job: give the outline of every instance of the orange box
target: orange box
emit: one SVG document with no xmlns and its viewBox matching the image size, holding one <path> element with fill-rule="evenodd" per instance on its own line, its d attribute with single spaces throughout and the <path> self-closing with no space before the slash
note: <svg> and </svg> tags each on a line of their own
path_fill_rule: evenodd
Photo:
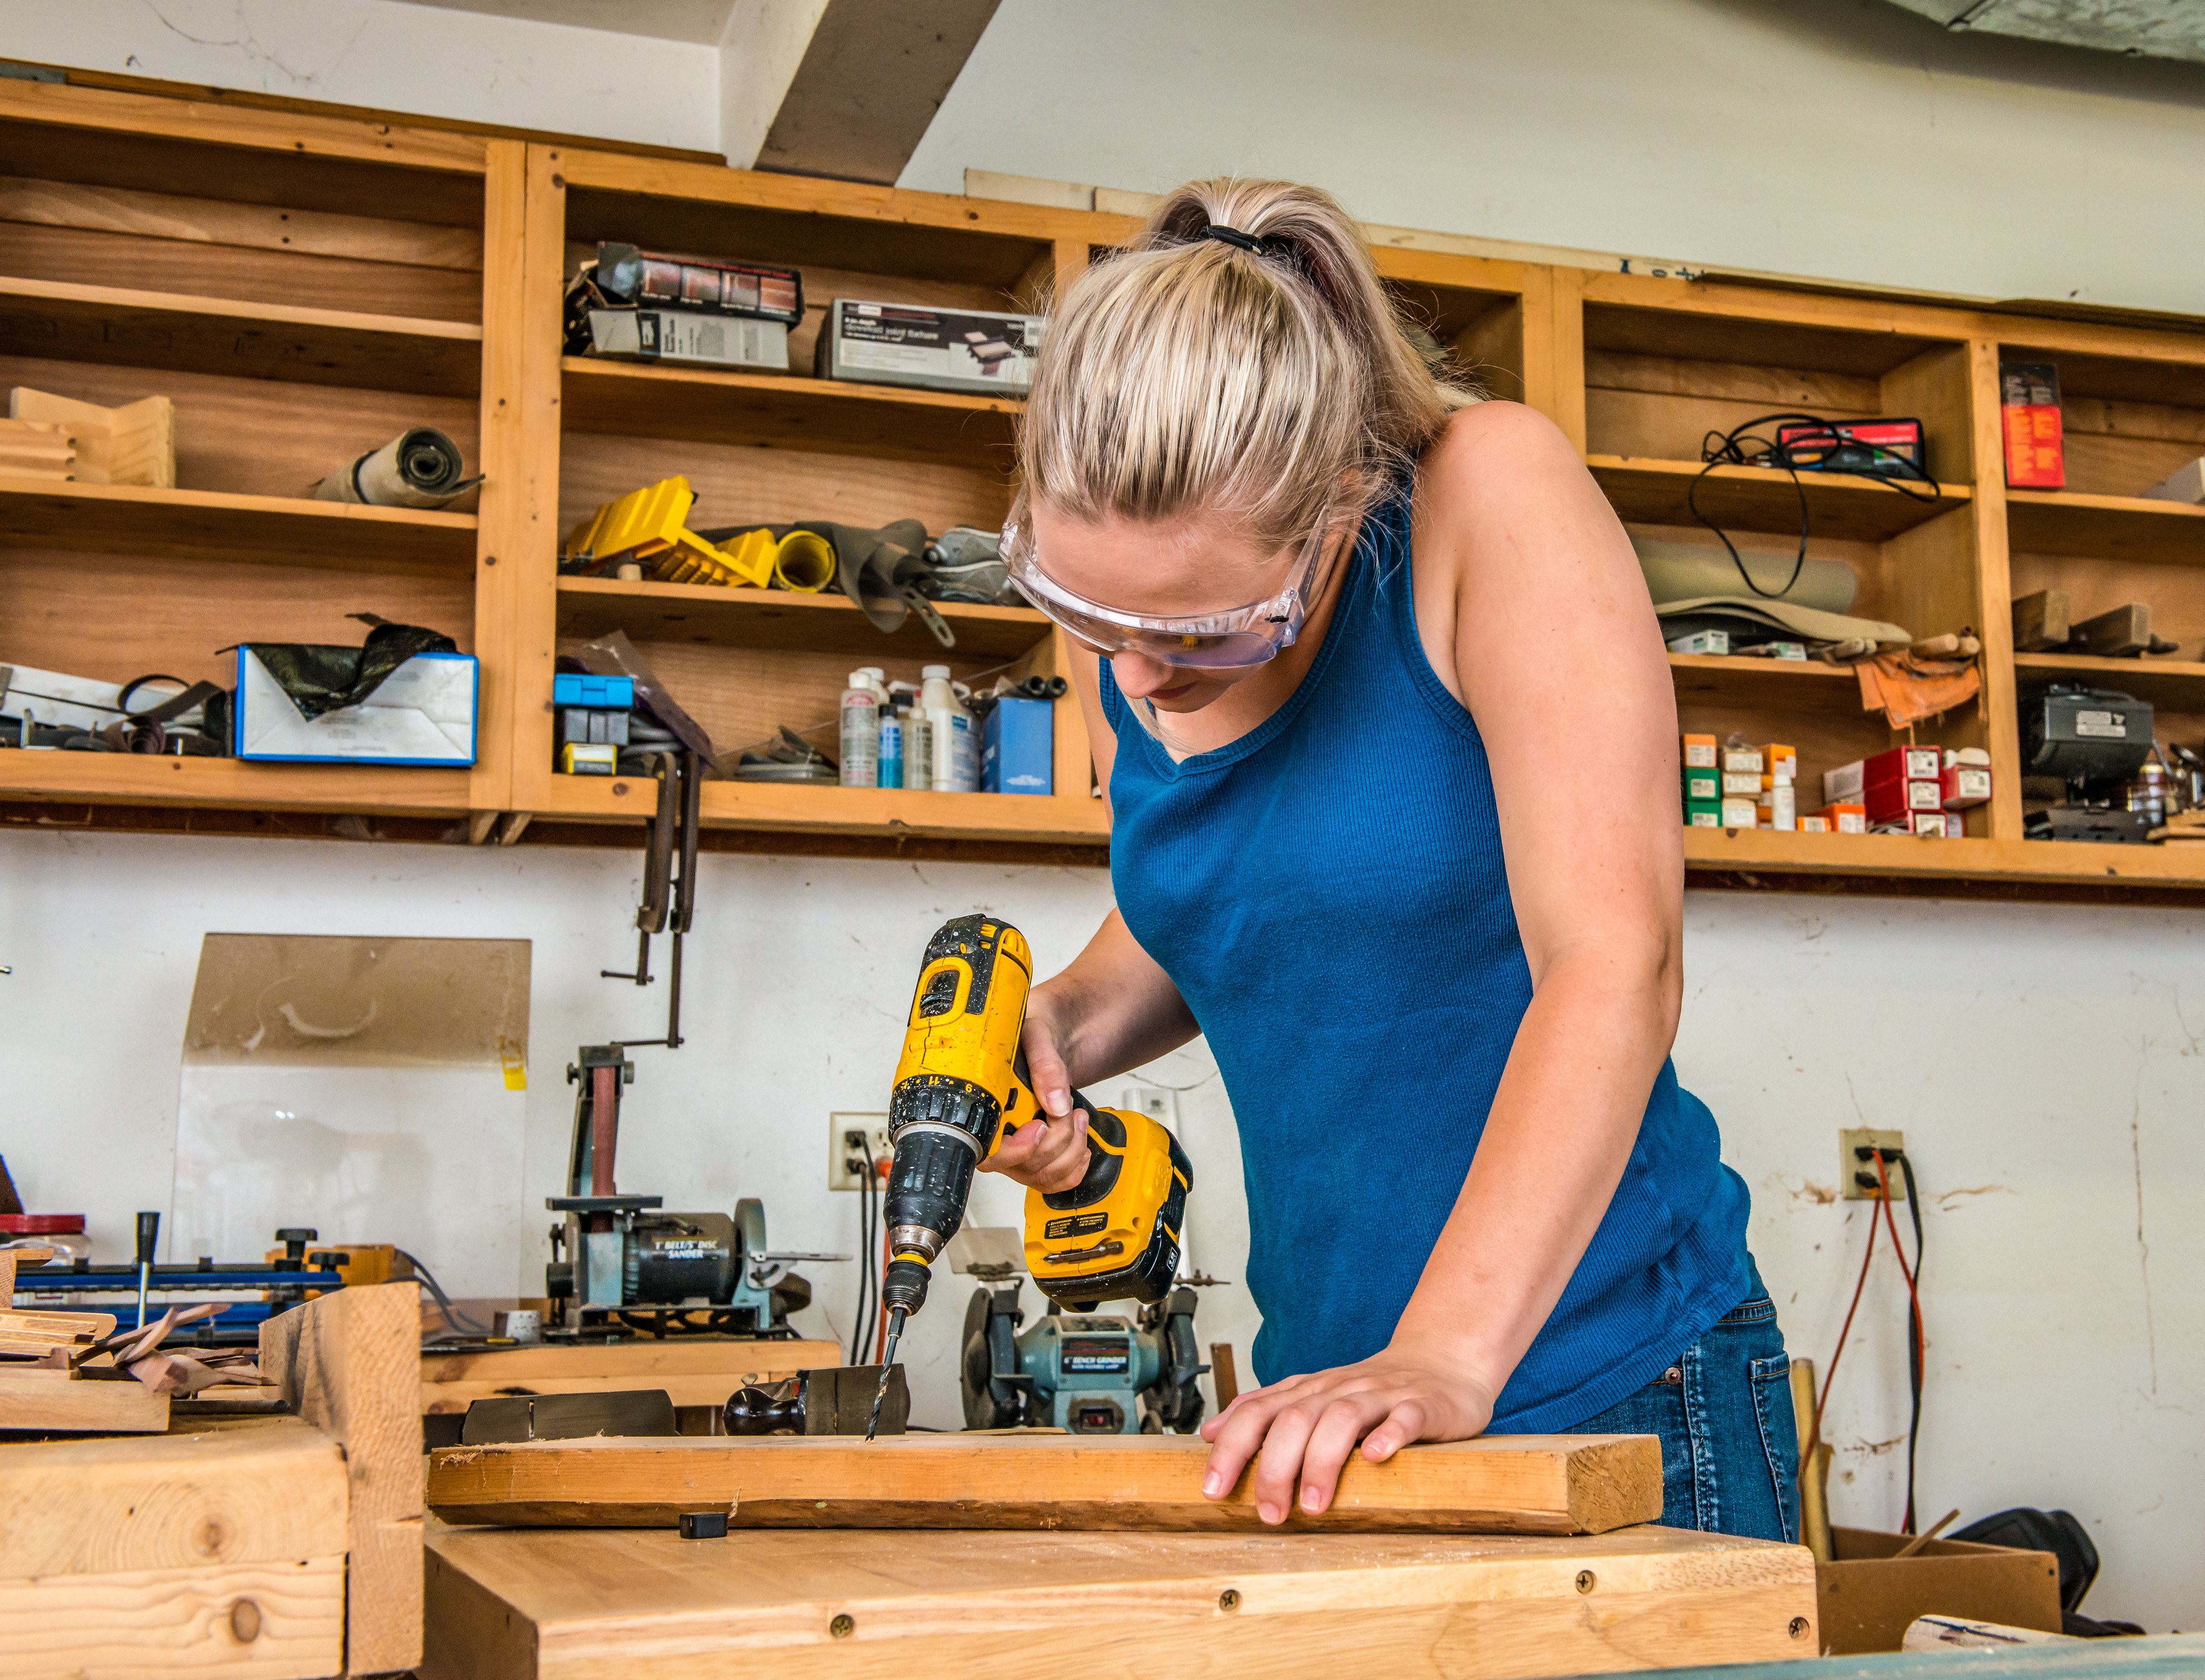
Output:
<svg viewBox="0 0 2205 1680">
<path fill-rule="evenodd" d="M 1828 822 L 1829 831 L 1842 834 L 1865 834 L 1867 830 L 1867 810 L 1863 804 L 1833 804 L 1826 806 L 1815 815 Z"/>
<path fill-rule="evenodd" d="M 2006 484 L 2012 488 L 2060 489 L 2065 487 L 2063 434 L 2057 368 L 2051 364 L 2001 362 L 2000 369 Z"/>
</svg>

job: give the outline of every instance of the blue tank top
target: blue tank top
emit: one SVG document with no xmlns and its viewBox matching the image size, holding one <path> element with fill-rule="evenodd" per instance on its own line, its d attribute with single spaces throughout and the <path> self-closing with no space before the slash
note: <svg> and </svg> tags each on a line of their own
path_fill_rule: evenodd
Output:
<svg viewBox="0 0 2205 1680">
<path fill-rule="evenodd" d="M 1262 1382 L 1358 1361 L 1383 1349 L 1457 1200 L 1532 989 L 1507 885 L 1489 769 L 1474 721 L 1430 668 L 1417 632 L 1411 583 L 1409 486 L 1367 519 L 1325 640 L 1297 690 L 1273 716 L 1237 742 L 1176 763 L 1132 715 L 1104 662 L 1101 698 L 1115 738 L 1111 856 L 1115 899 L 1131 931 L 1182 993 L 1215 1056 L 1239 1125 L 1251 1233 L 1246 1281 L 1263 1318 L 1252 1359 Z M 1501 1392 L 1492 1427 L 1517 1434 L 1564 1430 L 1596 1415 L 1651 1380 L 1748 1292 L 1747 1187 L 1721 1161 L 1715 1119 L 1664 1062 L 1618 1190 L 1559 1303 Z"/>
</svg>

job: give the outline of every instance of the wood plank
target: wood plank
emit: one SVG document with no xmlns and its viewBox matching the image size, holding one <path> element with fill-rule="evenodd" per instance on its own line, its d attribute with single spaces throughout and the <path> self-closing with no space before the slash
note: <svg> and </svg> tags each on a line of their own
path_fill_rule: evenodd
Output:
<svg viewBox="0 0 2205 1680">
<path fill-rule="evenodd" d="M 1774 469 L 1725 466 L 1708 475 L 1697 493 L 1701 512 L 1727 529 L 1797 534 L 1802 490 L 1807 500 L 1812 531 L 1819 537 L 1875 542 L 1887 540 L 1971 499 L 1966 485 L 1941 483 L 1937 501 L 1917 500 L 1878 481 L 1845 474 L 1804 472 L 1796 488 L 1790 474 Z M 1684 525 L 1696 524 L 1686 498 L 1703 466 L 1701 462 L 1594 454 L 1587 458 L 1587 465 L 1620 517 L 1628 522 Z"/>
<path fill-rule="evenodd" d="M 2018 675 L 2032 680 L 2026 686 L 2040 688 L 2051 680 L 2082 682 L 2131 694 L 2161 709 L 2184 713 L 2205 711 L 2205 662 L 2155 658 L 2113 658 L 2052 651 L 2015 655 Z M 2168 732 L 2162 727 L 2160 733 L 2163 739 Z"/>
<path fill-rule="evenodd" d="M 297 1417 L 272 1417 L 222 1431 L 0 1446 L 0 1580 L 29 1580 L 143 1570 L 281 1563 L 342 1553 L 346 1542 L 347 1489 L 343 1454 L 335 1443 Z"/>
<path fill-rule="evenodd" d="M 822 834 L 1003 840 L 1098 845 L 1108 840 L 1108 816 L 1102 801 L 1091 799 L 1076 810 L 1066 810 L 1059 801 L 1025 796 L 774 785 L 710 781 L 702 789 L 700 812 L 705 826 Z M 591 820 L 641 820 L 651 815 L 652 786 L 639 779 L 550 776 L 540 816 Z"/>
<path fill-rule="evenodd" d="M 154 396 L 115 408 L 19 386 L 9 393 L 11 418 L 58 424 L 68 433 L 77 448 L 73 477 L 81 484 L 135 485 L 173 490 L 176 484 L 174 405 L 166 396 Z"/>
<path fill-rule="evenodd" d="M 433 576 L 465 575 L 473 571 L 477 517 L 472 514 L 134 485 L 51 483 L 0 476 L 0 538 L 16 544 L 74 553 L 124 553 L 151 556 L 213 556 L 320 568 Z"/>
<path fill-rule="evenodd" d="M 135 1380 L 87 1379 L 62 1370 L 15 1366 L 0 1368 L 0 1430 L 28 1430 L 88 1434 L 164 1432 L 169 1423 L 169 1396 L 156 1393 Z"/>
<path fill-rule="evenodd" d="M 1975 837 L 1951 840 L 1893 834 L 1849 835 L 1688 828 L 1684 833 L 1687 869 L 1864 877 L 1972 878 L 2120 886 L 2205 887 L 2205 860 L 2178 846 L 2113 846 Z"/>
<path fill-rule="evenodd" d="M 2205 566 L 2205 507 L 2135 496 L 2093 496 L 2076 493 L 2012 490 L 2006 491 L 2013 549 L 2024 551 L 2169 566 Z"/>
<path fill-rule="evenodd" d="M 2099 657 L 2117 660 L 2142 656 L 2152 646 L 2151 608 L 2148 603 L 2131 601 L 2071 625 L 2070 643 L 2077 652 Z"/>
<path fill-rule="evenodd" d="M 556 431 L 529 421 L 533 407 L 520 398 L 532 366 L 547 363 L 553 347 L 529 343 L 530 332 L 556 330 L 528 286 L 526 236 L 526 146 L 499 140 L 486 145 L 484 190 L 486 263 L 481 274 L 480 312 L 484 330 L 479 470 L 484 475 L 475 541 L 473 618 L 481 665 L 478 706 L 478 756 L 469 782 L 477 828 L 483 815 L 511 808 L 520 691 L 515 682 L 516 629 L 534 584 L 522 559 L 550 511 L 539 507 L 537 469 L 544 454 L 556 452 Z"/>
<path fill-rule="evenodd" d="M 1974 833 L 1998 840 L 2014 843 L 2024 840 L 2019 769 L 2019 725 L 2011 635 L 2016 586 L 2010 546 L 2009 508 L 2003 472 L 2003 419 L 1999 344 L 1988 337 L 1976 337 L 1968 344 L 1968 407 L 1978 492 L 1972 507 L 1974 561 L 1980 612 L 1982 695 L 1980 744 L 1990 753 L 1994 771 L 1992 800 L 1986 812 L 1973 820 Z"/>
<path fill-rule="evenodd" d="M 463 813 L 469 810 L 467 773 L 461 769 L 389 769 L 365 765 L 253 764 L 232 759 L 181 758 L 92 752 L 22 751 L 0 755 L 0 796 L 47 801 L 234 807 L 252 810 L 298 809 L 336 812 L 430 816 Z"/>
<path fill-rule="evenodd" d="M 259 1368 L 296 1412 L 343 1448 L 348 1482 L 344 1666 L 354 1674 L 412 1669 L 420 1656 L 423 1491 L 419 1457 L 419 1285 L 407 1282 L 344 1290 L 317 1298 L 264 1321 L 260 1331 Z"/>
<path fill-rule="evenodd" d="M 1020 401 L 777 375 L 668 367 L 571 357 L 562 360 L 565 424 L 572 430 L 724 444 L 761 444 L 812 452 L 914 460 L 953 460 L 1007 468 L 1014 417 L 1024 410 Z"/>
<path fill-rule="evenodd" d="M 224 246 L 259 252 L 353 259 L 385 268 L 420 267 L 478 274 L 484 266 L 484 234 L 478 229 L 434 226 L 387 218 L 238 203 L 215 198 L 136 191 L 115 187 L 0 175 L 0 221 L 134 235 L 174 242 Z"/>
<path fill-rule="evenodd" d="M 675 1406 L 722 1405 L 737 1386 L 775 1381 L 801 1370 L 842 1363 L 844 1353 L 835 1344 L 799 1340 L 759 1340 L 525 1348 L 477 1353 L 424 1354 L 421 1362 L 421 1411 L 425 1415 L 463 1412 L 474 1399 L 517 1394 L 608 1392 L 639 1388 L 664 1388 Z"/>
<path fill-rule="evenodd" d="M 0 350 L 8 353 L 310 383 L 471 397 L 479 390 L 480 329 L 467 324 L 217 299 L 116 287 L 0 277 Z"/>
<path fill-rule="evenodd" d="M 673 1526 L 681 1512 L 724 1505 L 741 1527 L 811 1526 L 1257 1531 L 1251 1475 L 1221 1501 L 1204 1499 L 1198 1488 L 1209 1447 L 1198 1440 L 1155 1435 L 1097 1441 L 1075 1437 L 1022 1437 L 977 1442 L 954 1435 L 911 1435 L 872 1442 L 812 1440 L 585 1440 L 442 1449 L 431 1457 L 430 1503 L 443 1520 L 527 1526 Z M 1497 1437 L 1408 1448 L 1382 1465 L 1351 1458 L 1333 1507 L 1320 1517 L 1295 1511 L 1287 1529 L 1345 1532 L 1414 1529 L 1458 1533 L 1598 1533 L 1659 1517 L 1661 1505 L 1659 1443 L 1646 1436 Z"/>
<path fill-rule="evenodd" d="M 560 327 L 565 195 L 556 156 L 550 148 L 531 145 L 524 161 L 519 253 L 502 247 L 492 264 L 508 284 L 519 267 L 521 302 L 509 316 L 502 305 L 485 307 L 485 318 L 501 324 L 484 369 L 503 407 L 498 423 L 508 496 L 494 532 L 481 549 L 485 567 L 495 555 L 502 579 L 496 587 L 511 616 L 506 626 L 510 745 L 507 749 L 506 803 L 514 810 L 532 811 L 544 802 L 552 777 L 554 715 L 550 704 L 556 638 L 556 566 L 564 526 L 559 515 L 568 453 L 561 429 Z M 601 500 L 664 475 L 647 472 Z"/>
<path fill-rule="evenodd" d="M 847 597 L 834 591 L 811 595 L 780 591 L 570 577 L 558 579 L 560 633 L 591 638 L 620 627 L 637 641 L 676 641 L 722 648 L 775 648 L 871 656 L 890 654 L 932 660 L 943 650 L 915 614 L 897 632 L 883 635 Z M 941 603 L 936 608 L 954 629 L 960 657 L 1014 658 L 1049 633 L 1049 621 L 1033 608 Z"/>
<path fill-rule="evenodd" d="M 618 1672 L 653 1680 L 698 1680 L 768 1663 L 777 1675 L 871 1680 L 921 1671 L 998 1680 L 1059 1670 L 1318 1680 L 1354 1673 L 1463 1680 L 1811 1656 L 1816 1649 L 1813 1562 L 1804 1549 L 1653 1527 L 1574 1539 L 1285 1534 L 1256 1536 L 933 1532 L 918 1546 L 906 1534 L 858 1532 L 739 1534 L 704 1546 L 660 1532 L 439 1531 L 430 1549 L 431 1636 L 423 1680 L 546 1680 Z"/>
<path fill-rule="evenodd" d="M 84 1677 L 134 1677 L 184 1673 L 227 1680 L 282 1680 L 335 1674 L 342 1669 L 347 1564 L 342 1554 L 270 1562 L 73 1576 L 43 1581 L 0 1580 L 0 1668 L 15 1680 L 84 1680 Z"/>
<path fill-rule="evenodd" d="M 1861 709 L 1857 680 L 1851 668 L 1819 661 L 1792 661 L 1734 656 L 1692 656 L 1672 654 L 1668 656 L 1679 704 L 1708 703 L 1760 706 L 1786 711 L 1809 709 L 1857 716 Z"/>
</svg>

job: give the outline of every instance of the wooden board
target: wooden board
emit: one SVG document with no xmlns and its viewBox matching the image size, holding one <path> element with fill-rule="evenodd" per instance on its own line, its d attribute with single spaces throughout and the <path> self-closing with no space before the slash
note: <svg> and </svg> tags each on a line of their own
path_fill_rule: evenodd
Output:
<svg viewBox="0 0 2205 1680">
<path fill-rule="evenodd" d="M 62 1370 L 19 1367 L 0 1368 L 0 1429 L 94 1434 L 152 1433 L 167 1429 L 170 1400 L 134 1380 L 87 1379 Z"/>
<path fill-rule="evenodd" d="M 1888 539 L 1967 500 L 1972 493 L 1965 484 L 1941 484 L 1936 500 L 1911 496 L 1875 480 L 1847 474 L 1805 472 L 1796 487 L 1790 473 L 1769 468 L 1722 466 L 1701 479 L 1702 462 L 1597 454 L 1588 457 L 1588 466 L 1621 519 L 1627 522 L 1673 525 L 1694 523 L 1687 499 L 1697 480 L 1697 502 L 1702 513 L 1728 530 L 1797 536 L 1802 492 L 1807 500 L 1812 531 L 1819 537 L 1873 541 Z"/>
<path fill-rule="evenodd" d="M 423 1511 L 418 1412 L 419 1286 L 407 1282 L 342 1290 L 266 1320 L 260 1331 L 259 1368 L 298 1414 L 343 1448 L 348 1485 L 344 1667 L 354 1675 L 411 1669 L 421 1650 L 421 1529 Z"/>
<path fill-rule="evenodd" d="M 809 595 L 782 591 L 573 577 L 558 580 L 560 634 L 593 638 L 617 627 L 638 642 L 673 641 L 721 648 L 779 648 L 877 658 L 892 655 L 933 662 L 950 656 L 915 613 L 894 632 L 884 634 L 840 591 Z M 953 628 L 955 657 L 1015 658 L 1049 634 L 1049 621 L 1032 608 L 942 602 L 936 608 Z"/>
<path fill-rule="evenodd" d="M 60 424 L 75 442 L 74 479 L 84 484 L 140 485 L 173 490 L 175 484 L 175 412 L 171 400 L 157 395 L 119 407 L 97 405 L 26 387 L 16 387 L 9 393 L 11 419 Z"/>
<path fill-rule="evenodd" d="M 16 1677 L 181 1673 L 266 1677 L 332 1675 L 342 1666 L 346 1473 L 340 1449 L 309 1424 L 282 1416 L 199 1433 L 0 1446 L 0 1671 Z"/>
<path fill-rule="evenodd" d="M 633 1680 L 684 1680 L 767 1671 L 790 1680 L 954 1674 L 961 1680 L 1030 1680 L 1034 1674 L 1263 1676 L 1267 1680 L 1338 1680 L 1338 1677 L 1528 1677 L 1811 1656 L 1816 1648 L 1813 1563 L 1803 1548 L 1656 1528 L 1584 1538 L 932 1533 L 922 1537 L 875 1532 L 747 1534 L 703 1543 L 659 1532 L 437 1531 L 429 1554 L 430 1629 L 422 1680 L 582 1680 L 615 1672 Z"/>
<path fill-rule="evenodd" d="M 443 1449 L 431 1456 L 429 1503 L 444 1521 L 536 1526 L 675 1526 L 680 1513 L 724 1506 L 739 1526 L 1259 1530 L 1250 1475 L 1221 1501 L 1203 1499 L 1199 1483 L 1209 1446 L 1191 1437 L 974 1439 L 953 1434 L 866 1441 L 829 1439 L 591 1440 Z M 1652 1436 L 1498 1437 L 1408 1448 L 1382 1465 L 1351 1458 L 1332 1509 L 1320 1517 L 1294 1511 L 1288 1529 L 1345 1531 L 1415 1529 L 1461 1533 L 1594 1534 L 1657 1517 L 1662 1506 L 1659 1444 Z"/>
<path fill-rule="evenodd" d="M 477 1353 L 425 1354 L 421 1360 L 421 1410 L 424 1415 L 463 1412 L 474 1399 L 500 1396 L 618 1392 L 640 1388 L 663 1388 L 675 1406 L 722 1405 L 737 1386 L 775 1381 L 800 1370 L 843 1363 L 843 1351 L 836 1344 L 799 1340 L 733 1340 L 536 1347 Z"/>
</svg>

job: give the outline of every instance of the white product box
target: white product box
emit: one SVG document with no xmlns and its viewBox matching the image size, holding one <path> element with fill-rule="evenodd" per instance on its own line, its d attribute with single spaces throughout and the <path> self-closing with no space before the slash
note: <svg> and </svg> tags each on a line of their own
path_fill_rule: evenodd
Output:
<svg viewBox="0 0 2205 1680">
<path fill-rule="evenodd" d="M 419 653 L 402 663 L 362 703 L 308 720 L 248 644 L 238 646 L 233 751 L 241 760 L 291 762 L 360 762 L 396 765 L 467 766 L 475 761 L 478 662 L 472 655 Z"/>
<path fill-rule="evenodd" d="M 592 309 L 589 313 L 592 356 L 608 359 L 777 372 L 788 372 L 788 327 L 781 323 L 693 311 Z"/>
<path fill-rule="evenodd" d="M 1725 798 L 1721 804 L 1721 826 L 1727 828 L 1750 829 L 1757 827 L 1756 801 L 1750 798 Z"/>
<path fill-rule="evenodd" d="M 1708 630 L 1669 640 L 1667 644 L 1671 652 L 1684 655 L 1727 656 L 1730 650 L 1728 632 L 1717 630 Z"/>
</svg>

